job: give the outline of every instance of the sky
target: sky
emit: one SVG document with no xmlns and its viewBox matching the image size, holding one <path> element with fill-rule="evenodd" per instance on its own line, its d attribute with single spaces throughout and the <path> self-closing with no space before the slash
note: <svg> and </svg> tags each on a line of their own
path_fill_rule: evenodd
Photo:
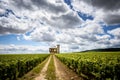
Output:
<svg viewBox="0 0 120 80">
<path fill-rule="evenodd" d="M 120 0 L 0 0 L 0 54 L 7 53 L 48 53 L 49 49 L 49 47 L 54 47 L 58 44 L 60 44 L 61 49 L 61 52 L 72 52 L 88 50 L 92 49 L 105 48 L 120 48 Z"/>
</svg>

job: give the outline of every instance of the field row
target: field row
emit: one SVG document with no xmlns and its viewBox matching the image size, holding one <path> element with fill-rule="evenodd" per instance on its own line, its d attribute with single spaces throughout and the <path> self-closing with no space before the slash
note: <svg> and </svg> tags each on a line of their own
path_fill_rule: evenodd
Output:
<svg viewBox="0 0 120 80">
<path fill-rule="evenodd" d="M 21 77 L 36 66 L 37 65 L 47 58 L 49 55 L 50 54 L 23 54 L 25 55 L 18 54 L 14 55 L 16 54 L 12 55 L 0 55 L 0 80 L 15 80 L 19 77 Z"/>
<path fill-rule="evenodd" d="M 120 75 L 119 77 L 120 71 L 120 52 L 108 52 L 110 53 L 106 52 L 83 52 L 85 53 L 80 53 L 76 54 L 78 53 L 74 54 L 76 53 L 70 54 L 57 54 L 56 56 L 66 65 L 73 70 L 79 75 L 89 80 L 120 80 Z"/>
</svg>

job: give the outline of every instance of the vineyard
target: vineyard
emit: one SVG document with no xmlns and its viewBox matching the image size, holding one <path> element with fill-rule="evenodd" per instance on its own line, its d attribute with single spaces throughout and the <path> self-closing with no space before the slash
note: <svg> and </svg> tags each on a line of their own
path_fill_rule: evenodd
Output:
<svg viewBox="0 0 120 80">
<path fill-rule="evenodd" d="M 66 65 L 71 69 L 77 73 L 79 75 L 83 77 L 88 80 L 120 80 L 120 52 L 91 52 L 87 53 L 89 52 L 86 52 L 82 53 L 78 53 L 74 54 L 76 53 L 68 54 L 58 54 L 56 55 L 58 59 L 59 59 Z"/>
<path fill-rule="evenodd" d="M 0 57 L 0 80 L 23 80 L 23 78 L 27 78 L 25 80 L 63 80 L 120 80 L 120 75 L 119 77 L 120 71 L 120 52 L 93 52 L 91 51 L 89 52 L 72 53 L 60 54 L 51 55 L 47 54 L 8 54 L 5 55 L 1 54 Z M 34 69 L 36 69 L 38 70 L 38 75 L 34 75 L 34 77 L 30 77 L 34 74 L 31 72 L 30 74 L 25 77 L 22 76 L 24 76 Z M 40 67 L 41 67 L 41 69 L 39 68 Z M 37 66 L 39 67 L 35 67 Z M 40 70 L 40 73 L 39 71 Z"/>
<path fill-rule="evenodd" d="M 13 54 L 9 54 L 11 55 L 0 55 L 0 80 L 15 80 L 19 77 L 21 77 L 36 66 L 37 65 L 47 58 L 49 55 L 47 54 L 23 54 L 25 55 L 21 54 L 15 54 L 17 55 Z"/>
</svg>

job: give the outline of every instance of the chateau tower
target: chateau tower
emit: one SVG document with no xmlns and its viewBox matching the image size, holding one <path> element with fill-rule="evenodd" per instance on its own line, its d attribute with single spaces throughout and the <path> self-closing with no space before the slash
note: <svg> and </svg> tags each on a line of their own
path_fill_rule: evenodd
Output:
<svg viewBox="0 0 120 80">
<path fill-rule="evenodd" d="M 60 45 L 57 45 L 57 52 L 59 55 L 60 51 Z"/>
<path fill-rule="evenodd" d="M 57 46 L 53 48 L 49 48 L 49 52 L 52 54 L 59 54 L 60 52 L 60 45 L 57 45 Z"/>
</svg>

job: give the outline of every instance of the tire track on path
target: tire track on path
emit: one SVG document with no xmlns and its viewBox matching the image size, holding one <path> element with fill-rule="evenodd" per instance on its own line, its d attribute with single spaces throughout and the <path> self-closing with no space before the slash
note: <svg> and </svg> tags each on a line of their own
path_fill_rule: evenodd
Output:
<svg viewBox="0 0 120 80">
<path fill-rule="evenodd" d="M 35 78 L 35 80 L 46 80 L 48 79 L 45 79 L 46 75 L 46 70 L 47 72 L 48 66 L 49 65 L 51 58 L 51 54 L 47 62 L 41 71 L 38 77 Z"/>
<path fill-rule="evenodd" d="M 52 57 L 54 58 L 54 62 L 56 74 L 56 80 L 84 80 L 76 74 L 76 73 L 71 70 L 66 66 L 58 59 L 55 57 L 55 55 Z"/>
</svg>

